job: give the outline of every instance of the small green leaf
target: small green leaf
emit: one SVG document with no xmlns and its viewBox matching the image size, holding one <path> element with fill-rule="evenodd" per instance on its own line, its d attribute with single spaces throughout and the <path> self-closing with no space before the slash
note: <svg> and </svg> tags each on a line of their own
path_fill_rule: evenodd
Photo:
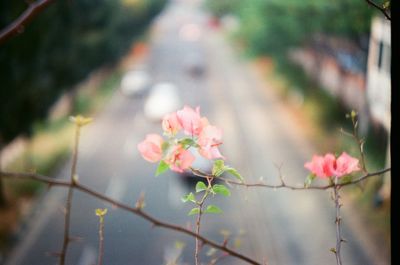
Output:
<svg viewBox="0 0 400 265">
<path fill-rule="evenodd" d="M 179 142 L 184 148 L 194 146 L 192 147 L 196 147 L 199 145 L 193 140 L 195 139 L 189 138 L 184 138 L 180 140 L 179 141 Z"/>
<path fill-rule="evenodd" d="M 205 213 L 214 213 L 219 214 L 217 213 L 222 213 L 222 210 L 218 207 L 214 205 L 208 205 L 204 212 Z"/>
<path fill-rule="evenodd" d="M 198 208 L 194 208 L 190 210 L 188 214 L 189 216 L 193 215 L 198 214 L 200 213 L 200 209 Z"/>
<path fill-rule="evenodd" d="M 313 183 L 312 182 L 316 177 L 316 175 L 314 174 L 309 174 L 306 178 L 304 183 L 304 187 L 306 188 L 311 187 L 309 186 Z"/>
<path fill-rule="evenodd" d="M 218 194 L 225 196 L 230 196 L 231 194 L 229 189 L 225 186 L 221 184 L 215 184 L 213 187 L 213 191 Z"/>
<path fill-rule="evenodd" d="M 168 141 L 164 141 L 166 142 L 163 142 L 161 146 L 163 154 L 165 154 L 168 149 L 169 149 L 170 143 Z"/>
<path fill-rule="evenodd" d="M 214 163 L 212 170 L 212 175 L 216 176 L 220 176 L 224 171 L 225 165 L 224 166 L 224 161 L 222 160 L 215 160 Z"/>
<path fill-rule="evenodd" d="M 384 2 L 382 6 L 383 6 L 384 9 L 388 9 L 390 6 L 390 1 L 385 1 L 387 2 Z"/>
<path fill-rule="evenodd" d="M 182 202 L 186 202 L 190 201 L 194 203 L 196 202 L 194 194 L 191 192 L 190 193 L 186 195 L 181 198 Z"/>
<path fill-rule="evenodd" d="M 227 167 L 226 166 L 225 171 L 229 173 L 235 177 L 242 182 L 243 180 L 243 178 L 239 172 L 235 169 L 231 167 Z"/>
<path fill-rule="evenodd" d="M 197 193 L 203 191 L 207 189 L 207 186 L 203 183 L 205 182 L 200 181 L 198 182 L 197 183 L 195 188 L 196 192 Z"/>
<path fill-rule="evenodd" d="M 347 175 L 340 178 L 340 184 L 344 184 L 349 183 L 352 181 L 352 177 L 351 175 Z"/>
<path fill-rule="evenodd" d="M 162 160 L 161 160 L 157 168 L 155 175 L 157 176 L 163 173 L 169 169 L 169 165 Z"/>
</svg>

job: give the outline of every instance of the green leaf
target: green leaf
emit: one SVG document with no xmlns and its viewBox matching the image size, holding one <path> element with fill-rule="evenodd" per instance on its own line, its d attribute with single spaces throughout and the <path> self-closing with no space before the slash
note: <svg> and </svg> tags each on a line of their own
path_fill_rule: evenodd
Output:
<svg viewBox="0 0 400 265">
<path fill-rule="evenodd" d="M 161 146 L 162 150 L 162 153 L 165 154 L 169 148 L 170 144 L 168 141 L 164 141 L 166 142 L 163 142 Z"/>
<path fill-rule="evenodd" d="M 199 145 L 193 140 L 195 139 L 189 138 L 184 138 L 180 140 L 179 141 L 179 142 L 184 148 L 194 146 L 192 147 L 196 147 Z"/>
<path fill-rule="evenodd" d="M 157 176 L 163 173 L 169 169 L 169 165 L 162 160 L 161 160 L 157 168 L 155 175 Z"/>
<path fill-rule="evenodd" d="M 390 6 L 390 1 L 385 1 L 387 2 L 384 2 L 382 6 L 384 9 L 388 9 Z"/>
<path fill-rule="evenodd" d="M 196 202 L 196 200 L 194 195 L 191 191 L 190 193 L 186 195 L 181 198 L 182 202 L 186 202 L 190 201 L 194 203 Z"/>
<path fill-rule="evenodd" d="M 217 213 L 222 213 L 222 210 L 218 207 L 214 205 L 208 205 L 204 212 L 205 213 L 214 213 L 219 214 Z"/>
<path fill-rule="evenodd" d="M 231 167 L 227 167 L 226 166 L 225 171 L 229 173 L 235 177 L 242 182 L 243 182 L 243 178 L 239 172 L 235 169 Z"/>
<path fill-rule="evenodd" d="M 316 177 L 316 175 L 314 174 L 309 174 L 306 178 L 304 183 L 304 187 L 307 188 L 312 184 L 312 182 Z"/>
<path fill-rule="evenodd" d="M 221 184 L 215 184 L 213 187 L 213 191 L 218 194 L 225 196 L 230 196 L 231 194 L 229 189 L 225 186 Z"/>
<path fill-rule="evenodd" d="M 224 161 L 222 160 L 215 160 L 214 163 L 212 170 L 212 175 L 217 176 L 219 176 L 224 172 L 225 168 Z"/>
<path fill-rule="evenodd" d="M 353 177 L 351 175 L 347 175 L 340 178 L 340 184 L 344 184 L 349 183 L 351 182 Z"/>
<path fill-rule="evenodd" d="M 196 192 L 196 193 L 206 190 L 207 190 L 207 186 L 203 183 L 205 182 L 200 181 L 198 182 L 197 183 L 195 188 Z"/>
<path fill-rule="evenodd" d="M 190 210 L 188 214 L 189 216 L 193 215 L 198 214 L 200 213 L 200 209 L 198 208 L 194 208 Z"/>
</svg>

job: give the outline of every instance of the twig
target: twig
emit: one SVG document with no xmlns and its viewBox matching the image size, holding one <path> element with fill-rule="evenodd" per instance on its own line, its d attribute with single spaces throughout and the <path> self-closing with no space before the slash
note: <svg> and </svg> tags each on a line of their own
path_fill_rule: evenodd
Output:
<svg viewBox="0 0 400 265">
<path fill-rule="evenodd" d="M 196 222 L 196 234 L 200 235 L 201 218 L 203 213 L 203 206 L 205 201 L 209 194 L 209 190 L 211 189 L 211 179 L 212 178 L 208 177 L 207 178 L 208 185 L 203 196 L 199 202 L 197 202 L 199 211 Z M 199 265 L 199 259 L 200 243 L 199 239 L 196 236 L 195 243 L 195 265 Z"/>
<path fill-rule="evenodd" d="M 386 8 L 382 7 L 374 2 L 370 0 L 365 0 L 368 4 L 379 10 L 387 19 L 391 21 L 391 15 L 388 13 Z"/>
<path fill-rule="evenodd" d="M 39 174 L 31 173 L 4 172 L 0 172 L 0 178 L 9 178 L 23 180 L 30 179 L 42 182 L 52 186 L 71 187 L 101 200 L 109 203 L 116 207 L 136 215 L 151 223 L 155 227 L 160 227 L 178 232 L 189 236 L 198 238 L 204 245 L 208 245 L 222 251 L 227 253 L 232 256 L 251 264 L 256 265 L 262 265 L 260 263 L 234 250 L 233 250 L 222 244 L 217 243 L 202 236 L 188 229 L 172 224 L 161 221 L 143 211 L 139 208 L 127 205 L 108 197 L 88 187 L 77 182 L 72 182 L 50 178 Z"/>
<path fill-rule="evenodd" d="M 340 197 L 339 192 L 340 186 L 337 185 L 338 178 L 336 177 L 335 176 L 334 187 L 334 198 L 336 213 L 336 217 L 335 221 L 336 227 L 336 247 L 333 252 L 335 253 L 335 254 L 337 265 L 342 265 L 341 254 L 341 244 L 343 240 L 341 234 L 341 225 L 340 206 L 341 208 L 340 201 Z"/>
<path fill-rule="evenodd" d="M 103 263 L 104 245 L 104 217 L 107 213 L 107 208 L 103 209 L 96 209 L 95 213 L 99 218 L 99 246 L 98 257 L 98 261 L 97 265 L 102 265 Z"/>
<path fill-rule="evenodd" d="M 70 177 L 71 183 L 72 185 L 68 188 L 68 192 L 65 209 L 65 213 L 64 234 L 62 250 L 60 254 L 60 265 L 64 265 L 67 251 L 68 245 L 70 241 L 70 227 L 71 211 L 73 192 L 73 187 L 76 182 L 76 170 L 78 154 L 78 150 L 80 134 L 80 129 L 81 127 L 78 123 L 75 127 L 75 135 L 72 162 Z"/>
<path fill-rule="evenodd" d="M 326 190 L 334 187 L 335 185 L 331 184 L 319 186 L 309 186 L 309 187 L 289 185 L 282 181 L 281 176 L 280 179 L 281 183 L 277 185 L 267 184 L 261 182 L 259 183 L 251 183 L 241 182 L 229 179 L 222 177 L 213 177 L 223 181 L 229 184 L 248 187 L 258 187 L 275 189 L 284 188 L 294 190 Z M 342 187 L 355 184 L 374 176 L 378 176 L 390 171 L 391 167 L 374 172 L 365 174 L 358 178 L 348 182 L 342 183 L 338 183 L 336 186 Z M 193 171 L 195 176 L 200 177 L 205 177 L 210 175 L 206 174 L 198 170 Z"/>
<path fill-rule="evenodd" d="M 28 8 L 16 19 L 11 23 L 3 29 L 0 32 L 0 44 L 1 44 L 6 41 L 10 38 L 21 33 L 24 29 L 27 24 L 36 16 L 40 13 L 49 5 L 55 1 L 53 0 L 39 0 L 37 1 L 29 4 Z"/>
</svg>

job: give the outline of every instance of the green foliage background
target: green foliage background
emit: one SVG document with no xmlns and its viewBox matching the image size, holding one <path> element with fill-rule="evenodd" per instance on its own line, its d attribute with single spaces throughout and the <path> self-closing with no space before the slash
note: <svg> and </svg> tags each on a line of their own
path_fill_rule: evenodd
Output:
<svg viewBox="0 0 400 265">
<path fill-rule="evenodd" d="M 321 33 L 346 37 L 358 42 L 364 41 L 370 29 L 370 24 L 372 13 L 376 11 L 364 1 L 356 0 L 339 0 L 335 1 L 323 0 L 305 0 L 301 1 L 295 0 L 248 0 L 244 1 L 232 0 L 220 0 L 222 1 L 206 0 L 206 7 L 215 15 L 220 17 L 226 14 L 232 14 L 237 16 L 240 22 L 240 27 L 237 34 L 250 50 L 256 54 L 266 54 L 279 56 L 285 53 L 288 48 L 302 44 L 308 41 L 314 34 Z"/>
<path fill-rule="evenodd" d="M 47 114 L 49 108 L 62 92 L 72 88 L 72 86 L 83 79 L 92 71 L 103 64 L 115 62 L 130 47 L 131 43 L 145 28 L 151 20 L 164 6 L 166 0 L 112 0 L 81 0 L 77 1 L 56 1 L 45 10 L 28 25 L 22 34 L 8 41 L 0 46 L 0 137 L 5 143 L 11 140 L 20 133 L 30 133 L 33 124 L 36 120 L 44 118 Z M 25 1 L 0 1 L 0 28 L 4 28 L 26 9 Z"/>
</svg>

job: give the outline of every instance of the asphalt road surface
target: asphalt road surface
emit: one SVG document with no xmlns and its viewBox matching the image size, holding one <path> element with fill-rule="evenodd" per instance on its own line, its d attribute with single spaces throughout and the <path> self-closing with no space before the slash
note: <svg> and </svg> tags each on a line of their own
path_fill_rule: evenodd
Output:
<svg viewBox="0 0 400 265">
<path fill-rule="evenodd" d="M 143 64 L 150 73 L 153 82 L 171 81 L 178 87 L 182 103 L 192 106 L 200 106 L 202 114 L 208 117 L 211 123 L 223 128 L 223 145 L 221 149 L 226 158 L 226 162 L 239 170 L 248 182 L 263 180 L 268 183 L 279 183 L 277 164 L 287 183 L 302 184 L 307 173 L 302 165 L 309 160 L 314 152 L 312 145 L 303 138 L 301 128 L 284 108 L 268 86 L 249 68 L 246 62 L 235 56 L 222 35 L 209 26 L 207 17 L 194 1 L 172 1 L 155 21 L 152 28 L 150 52 Z M 224 211 L 221 215 L 205 215 L 201 234 L 219 242 L 223 241 L 222 231 L 231 233 L 230 246 L 237 242 L 238 251 L 261 262 L 266 261 L 272 265 L 322 265 L 336 264 L 335 256 L 328 250 L 336 245 L 334 205 L 327 191 L 298 191 L 232 187 L 232 196 L 228 198 L 213 198 L 215 204 L 219 205 Z M 146 211 L 159 219 L 184 226 L 194 223 L 194 218 L 186 215 L 190 207 L 180 201 L 181 196 L 193 189 L 193 184 L 180 176 L 170 172 L 154 178 L 156 166 L 143 160 L 138 153 L 136 146 L 148 133 L 161 133 L 160 123 L 152 122 L 145 117 L 143 110 L 145 97 L 132 98 L 123 96 L 116 87 L 115 94 L 103 112 L 95 117 L 94 123 L 83 128 L 78 163 L 78 172 L 81 182 L 117 200 L 134 206 L 141 192 L 145 192 Z M 194 264 L 194 239 L 160 228 L 153 228 L 148 222 L 75 190 L 72 207 L 71 234 L 81 239 L 69 245 L 67 264 L 80 265 L 96 264 L 98 240 L 98 218 L 94 213 L 95 209 L 107 207 L 109 211 L 105 218 L 105 242 L 104 265 L 160 265 L 179 254 L 175 245 L 177 241 L 186 243 L 177 264 Z M 6 265 L 44 265 L 57 264 L 58 260 L 47 253 L 61 250 L 64 220 L 62 211 L 67 191 L 62 188 L 52 188 L 40 200 L 33 212 L 29 223 L 21 229 L 20 242 L 8 258 Z M 349 241 L 342 246 L 344 265 L 388 264 L 386 259 L 382 259 L 366 247 L 368 242 L 346 222 L 346 211 L 343 216 L 344 237 Z M 227 257 L 217 264 L 246 264 L 238 259 Z M 58 174 L 58 178 L 68 178 L 70 163 Z M 206 265 L 209 258 L 206 254 L 208 247 L 204 247 L 200 257 Z"/>
</svg>

